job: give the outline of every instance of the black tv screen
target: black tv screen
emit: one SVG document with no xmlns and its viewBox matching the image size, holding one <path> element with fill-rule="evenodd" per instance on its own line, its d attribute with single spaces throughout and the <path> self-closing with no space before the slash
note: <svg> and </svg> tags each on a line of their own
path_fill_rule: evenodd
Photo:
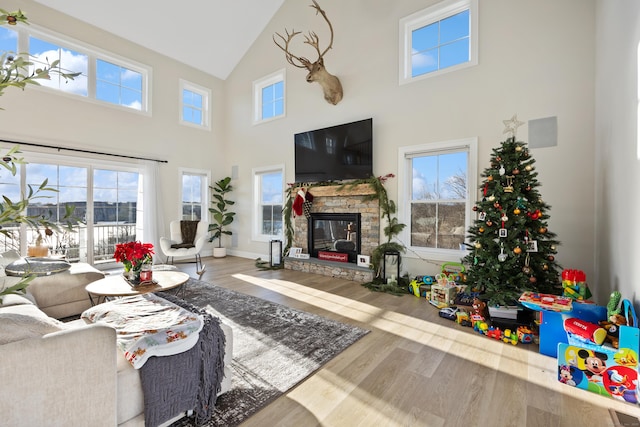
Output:
<svg viewBox="0 0 640 427">
<path fill-rule="evenodd" d="M 299 183 L 333 181 L 359 179 L 368 179 L 373 175 L 372 148 L 372 118 L 296 134 L 294 138 L 295 146 L 295 181 Z"/>
</svg>

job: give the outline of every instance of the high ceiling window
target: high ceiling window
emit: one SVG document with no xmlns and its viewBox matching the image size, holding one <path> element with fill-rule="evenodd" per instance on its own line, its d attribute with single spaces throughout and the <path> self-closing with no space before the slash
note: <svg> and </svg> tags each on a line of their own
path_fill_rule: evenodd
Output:
<svg viewBox="0 0 640 427">
<path fill-rule="evenodd" d="M 401 19 L 400 24 L 400 80 L 401 84 L 468 67 L 477 64 L 477 0 L 446 0 Z"/>
<path fill-rule="evenodd" d="M 0 53 L 11 52 L 28 52 L 34 68 L 42 67 L 55 61 L 60 61 L 58 65 L 63 72 L 80 74 L 71 81 L 53 72 L 50 80 L 40 79 L 36 81 L 40 86 L 80 97 L 84 99 L 102 102 L 147 114 L 151 112 L 148 89 L 150 86 L 151 68 L 60 35 L 33 24 L 12 29 L 0 26 Z"/>
</svg>

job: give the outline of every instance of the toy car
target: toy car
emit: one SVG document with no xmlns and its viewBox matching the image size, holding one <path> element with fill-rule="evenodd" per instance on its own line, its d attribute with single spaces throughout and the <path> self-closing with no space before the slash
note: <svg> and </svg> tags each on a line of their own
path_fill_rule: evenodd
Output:
<svg viewBox="0 0 640 427">
<path fill-rule="evenodd" d="M 456 307 L 445 307 L 447 308 L 442 308 L 439 312 L 439 316 L 450 320 L 455 320 L 456 318 L 456 313 L 458 312 L 458 308 Z"/>
</svg>

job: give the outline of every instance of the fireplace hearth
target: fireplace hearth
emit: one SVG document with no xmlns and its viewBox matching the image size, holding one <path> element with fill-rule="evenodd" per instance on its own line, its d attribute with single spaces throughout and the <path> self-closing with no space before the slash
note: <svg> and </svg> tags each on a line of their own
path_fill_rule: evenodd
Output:
<svg viewBox="0 0 640 427">
<path fill-rule="evenodd" d="M 348 262 L 355 263 L 357 256 L 360 252 L 361 248 L 361 217 L 360 213 L 311 213 L 308 220 L 308 245 L 310 257 L 318 258 L 318 252 L 334 252 L 348 255 Z"/>
</svg>

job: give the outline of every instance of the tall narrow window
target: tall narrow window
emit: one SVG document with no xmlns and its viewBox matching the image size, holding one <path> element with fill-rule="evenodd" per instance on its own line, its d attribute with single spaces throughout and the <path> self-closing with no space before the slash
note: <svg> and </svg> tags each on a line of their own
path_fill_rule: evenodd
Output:
<svg viewBox="0 0 640 427">
<path fill-rule="evenodd" d="M 94 233 L 98 236 L 97 241 L 100 245 L 94 244 L 94 256 L 96 260 L 108 260 L 112 258 L 117 243 L 137 240 L 136 234 L 138 190 L 139 176 L 138 172 L 132 172 L 102 169 L 95 169 L 93 176 L 93 219 Z"/>
<path fill-rule="evenodd" d="M 446 0 L 404 18 L 400 22 L 400 83 L 405 83 L 421 78 L 477 64 L 477 0 Z"/>
<path fill-rule="evenodd" d="M 475 188 L 476 139 L 471 139 L 400 148 L 401 193 L 399 207 L 399 219 L 407 225 L 404 236 L 405 242 L 417 253 L 421 252 L 438 255 L 447 261 L 447 256 L 459 257 L 459 251 L 464 250 L 465 234 L 471 220 L 472 192 Z"/>
<path fill-rule="evenodd" d="M 181 219 L 196 220 L 206 219 L 208 210 L 206 204 L 208 200 L 207 194 L 209 178 L 208 172 L 191 170 L 181 170 Z"/>
<path fill-rule="evenodd" d="M 254 82 L 254 123 L 258 123 L 285 116 L 285 93 L 284 70 L 280 71 Z"/>
<path fill-rule="evenodd" d="M 131 108 L 137 110 L 142 110 L 143 94 L 143 77 L 141 73 L 113 63 L 98 59 L 97 64 L 96 87 L 96 98 L 106 102 Z"/>
<path fill-rule="evenodd" d="M 181 107 L 180 114 L 180 123 L 186 125 L 193 126 L 201 128 L 210 129 L 210 104 L 211 90 L 194 84 L 181 79 L 179 84 L 180 90 Z"/>
<path fill-rule="evenodd" d="M 282 166 L 269 167 L 254 169 L 253 173 L 254 177 L 254 201 L 256 216 L 254 220 L 253 234 L 254 240 L 265 241 L 277 237 L 282 237 L 283 233 L 283 218 L 282 214 L 283 204 L 283 177 L 284 175 Z"/>
</svg>

